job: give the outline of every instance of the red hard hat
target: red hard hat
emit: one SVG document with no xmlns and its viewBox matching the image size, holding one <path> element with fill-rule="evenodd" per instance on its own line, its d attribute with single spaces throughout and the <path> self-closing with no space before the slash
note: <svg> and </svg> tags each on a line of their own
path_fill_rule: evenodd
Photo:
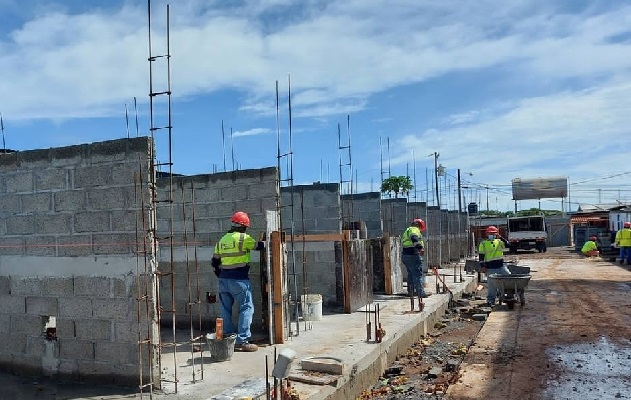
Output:
<svg viewBox="0 0 631 400">
<path fill-rule="evenodd" d="M 591 236 L 590 235 L 589 240 L 593 241 L 597 241 L 597 237 L 595 236 Z"/>
<path fill-rule="evenodd" d="M 485 231 L 487 235 L 492 234 L 497 234 L 499 233 L 499 229 L 495 226 L 488 226 Z"/>
<path fill-rule="evenodd" d="M 246 212 L 239 211 L 235 213 L 234 213 L 231 219 L 231 222 L 235 223 L 248 227 L 250 226 L 250 221 L 249 217 Z"/>
<path fill-rule="evenodd" d="M 423 232 L 426 230 L 426 225 L 424 220 L 417 218 L 413 220 L 412 223 L 418 225 L 420 230 Z"/>
<path fill-rule="evenodd" d="M 631 228 L 631 222 L 624 222 L 623 227 L 626 228 Z"/>
</svg>

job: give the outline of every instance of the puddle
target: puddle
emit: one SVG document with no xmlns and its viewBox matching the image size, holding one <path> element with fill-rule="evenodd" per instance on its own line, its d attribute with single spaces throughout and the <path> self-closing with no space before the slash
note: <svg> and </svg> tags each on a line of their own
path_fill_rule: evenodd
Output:
<svg viewBox="0 0 631 400">
<path fill-rule="evenodd" d="M 553 347 L 547 350 L 549 359 L 562 373 L 557 379 L 548 382 L 543 394 L 545 399 L 577 399 L 586 400 L 631 399 L 631 393 L 629 389 L 631 385 L 631 377 L 629 373 L 631 369 L 631 350 L 628 345 L 623 347 L 610 343 L 607 338 L 601 337 L 597 342 Z"/>
</svg>

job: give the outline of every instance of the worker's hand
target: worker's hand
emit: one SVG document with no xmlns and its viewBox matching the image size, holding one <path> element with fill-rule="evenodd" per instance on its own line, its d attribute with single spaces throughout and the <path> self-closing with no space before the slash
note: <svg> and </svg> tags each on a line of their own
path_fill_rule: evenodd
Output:
<svg viewBox="0 0 631 400">
<path fill-rule="evenodd" d="M 422 255 L 426 254 L 425 253 L 425 249 L 423 248 L 419 250 L 419 254 Z"/>
<path fill-rule="evenodd" d="M 213 271 L 215 275 L 216 275 L 219 279 L 221 270 L 219 267 L 215 266 L 213 266 Z"/>
</svg>

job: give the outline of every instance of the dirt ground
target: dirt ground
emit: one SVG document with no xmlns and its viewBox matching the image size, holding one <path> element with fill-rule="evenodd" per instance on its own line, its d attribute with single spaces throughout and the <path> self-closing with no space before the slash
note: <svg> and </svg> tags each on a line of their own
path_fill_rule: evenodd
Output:
<svg viewBox="0 0 631 400">
<path fill-rule="evenodd" d="M 604 260 L 583 258 L 569 248 L 554 248 L 545 253 L 520 253 L 508 256 L 506 261 L 531 268 L 531 279 L 525 293 L 526 303 L 524 307 L 517 305 L 511 310 L 505 305 L 494 307 L 486 322 L 471 321 L 467 307 L 445 317 L 445 327 L 411 347 L 405 357 L 401 357 L 374 386 L 363 394 L 361 399 L 384 399 L 393 400 L 416 399 L 549 399 L 631 399 L 631 268 Z"/>
</svg>

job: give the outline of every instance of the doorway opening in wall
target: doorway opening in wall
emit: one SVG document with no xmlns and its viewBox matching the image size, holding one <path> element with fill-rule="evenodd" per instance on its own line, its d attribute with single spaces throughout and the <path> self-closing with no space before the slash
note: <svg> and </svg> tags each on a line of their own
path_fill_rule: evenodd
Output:
<svg viewBox="0 0 631 400">
<path fill-rule="evenodd" d="M 42 324 L 43 328 L 44 338 L 49 341 L 57 341 L 56 326 L 56 316 L 42 316 Z"/>
</svg>

